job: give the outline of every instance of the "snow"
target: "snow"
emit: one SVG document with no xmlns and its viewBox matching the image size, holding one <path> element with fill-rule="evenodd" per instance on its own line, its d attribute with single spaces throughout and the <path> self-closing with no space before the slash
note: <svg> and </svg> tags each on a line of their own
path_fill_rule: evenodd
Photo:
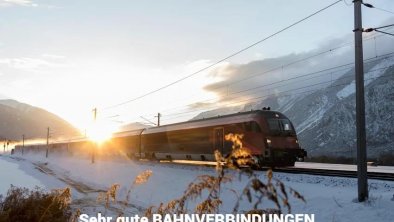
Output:
<svg viewBox="0 0 394 222">
<path fill-rule="evenodd" d="M 288 96 L 282 97 L 278 97 L 279 110 L 284 113 L 292 108 L 297 102 L 300 97 L 297 95 L 290 95 Z"/>
<path fill-rule="evenodd" d="M 181 196 L 187 187 L 199 174 L 216 174 L 215 169 L 211 167 L 183 165 L 171 163 L 167 163 L 120 161 L 108 161 L 98 160 L 93 165 L 89 159 L 67 158 L 51 156 L 47 159 L 42 155 L 17 157 L 13 156 L 0 156 L 0 166 L 13 169 L 9 172 L 20 172 L 11 176 L 16 180 L 35 180 L 35 183 L 29 181 L 29 184 L 42 185 L 49 189 L 56 187 L 61 188 L 65 186 L 72 186 L 74 194 L 74 201 L 83 211 L 98 212 L 98 207 L 94 201 L 98 191 L 107 189 L 114 183 L 120 184 L 119 199 L 124 198 L 128 189 L 138 174 L 147 170 L 151 170 L 153 174 L 146 184 L 136 186 L 132 189 L 130 198 L 132 205 L 130 212 L 135 212 L 143 215 L 143 210 L 152 205 L 158 206 L 162 202 L 166 202 Z M 369 180 L 370 194 L 370 200 L 364 204 L 354 201 L 357 195 L 357 180 L 352 178 L 345 178 L 305 175 L 301 174 L 274 173 L 274 177 L 281 180 L 286 185 L 300 192 L 306 199 L 306 204 L 292 198 L 289 202 L 292 206 L 292 213 L 306 213 L 315 214 L 316 221 L 391 221 L 394 216 L 394 203 L 391 199 L 394 193 L 394 181 Z M 224 185 L 221 197 L 224 202 L 220 209 L 220 213 L 228 213 L 232 211 L 236 198 L 230 188 L 240 194 L 247 182 L 245 177 L 238 178 L 237 173 L 234 171 L 229 174 L 234 175 L 233 183 Z M 8 184 L 10 177 L 4 177 L 5 174 L 1 174 L 1 185 Z M 266 181 L 265 172 L 256 172 L 261 180 Z M 245 201 L 241 203 L 241 209 L 251 209 Z M 94 208 L 87 208 L 94 204 Z M 27 183 L 18 183 L 22 185 Z"/>
<path fill-rule="evenodd" d="M 384 59 L 376 65 L 373 67 L 366 73 L 365 74 L 365 84 L 363 85 L 367 85 L 370 83 L 375 79 L 379 77 L 384 74 L 386 70 L 393 66 L 394 62 L 394 58 L 393 57 L 389 57 L 385 59 Z"/>
<path fill-rule="evenodd" d="M 296 163 L 295 167 L 300 168 L 307 168 L 320 169 L 339 170 L 353 171 L 357 171 L 357 165 L 343 164 L 329 164 L 323 163 L 303 162 L 296 162 Z M 394 174 L 394 166 L 367 166 L 367 170 L 368 172 L 372 172 L 389 173 Z"/>
<path fill-rule="evenodd" d="M 296 127 L 297 129 L 298 134 L 300 134 L 305 130 L 311 127 L 315 124 L 319 123 L 319 122 L 324 116 L 324 115 L 326 112 L 332 105 L 329 101 L 327 97 L 328 96 L 322 96 L 320 103 L 321 101 L 321 103 L 317 105 L 317 108 L 313 112 L 308 115 L 309 117 L 303 122 Z"/>
<path fill-rule="evenodd" d="M 348 97 L 348 96 L 353 94 L 354 92 L 355 94 L 355 81 L 352 81 L 349 85 L 345 86 L 342 90 L 338 91 L 337 94 L 336 94 L 339 99 L 342 99 Z"/>
<path fill-rule="evenodd" d="M 34 188 L 36 186 L 44 187 L 45 189 L 45 185 L 31 175 L 27 174 L 23 171 L 18 163 L 15 163 L 4 160 L 4 158 L 0 158 L 0 176 L 1 180 L 0 187 L 0 195 L 5 195 L 10 187 L 12 185 L 20 187 L 21 186 L 26 187 L 30 189 Z"/>
<path fill-rule="evenodd" d="M 387 69 L 393 66 L 392 64 L 394 63 L 394 59 L 393 57 L 389 57 L 389 58 L 384 59 L 379 63 L 373 67 L 372 66 L 371 70 L 365 73 L 365 79 L 364 86 L 366 86 L 374 80 L 384 74 Z M 355 93 L 355 81 L 353 80 L 350 84 L 346 85 L 342 90 L 338 91 L 336 95 L 340 99 L 346 98 L 347 97 Z"/>
</svg>

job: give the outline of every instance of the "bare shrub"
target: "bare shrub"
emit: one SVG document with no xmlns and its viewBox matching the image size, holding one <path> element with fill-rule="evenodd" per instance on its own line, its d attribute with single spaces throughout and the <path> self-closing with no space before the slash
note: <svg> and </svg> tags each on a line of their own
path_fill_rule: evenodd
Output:
<svg viewBox="0 0 394 222">
<path fill-rule="evenodd" d="M 50 192 L 45 192 L 41 189 L 37 188 L 33 190 L 11 186 L 4 199 L 0 198 L 0 221 L 45 221 L 64 222 L 69 220 L 71 216 L 70 204 L 71 200 L 71 192 L 70 188 L 61 189 Z"/>
<path fill-rule="evenodd" d="M 97 202 L 105 202 L 106 209 L 107 208 L 108 208 L 112 199 L 113 202 L 116 202 L 116 198 L 117 192 L 120 186 L 119 184 L 114 184 L 105 192 L 101 192 L 99 193 L 97 198 Z"/>
<path fill-rule="evenodd" d="M 235 213 L 239 212 L 239 204 L 245 197 L 249 203 L 253 207 L 246 213 L 255 213 L 260 212 L 261 214 L 266 213 L 283 213 L 283 208 L 287 209 L 288 214 L 291 212 L 291 206 L 289 202 L 290 195 L 299 200 L 306 202 L 303 196 L 298 192 L 290 187 L 286 187 L 284 183 L 277 179 L 273 179 L 273 174 L 271 168 L 267 172 L 267 182 L 264 182 L 258 178 L 254 173 L 250 175 L 248 184 L 244 188 L 235 205 L 233 211 Z M 261 208 L 263 203 L 263 199 L 266 199 L 274 204 L 275 208 L 267 209 Z"/>
<path fill-rule="evenodd" d="M 161 203 L 157 206 L 152 206 L 145 210 L 145 216 L 150 217 L 154 214 L 183 214 L 192 213 L 203 214 L 218 213 L 223 201 L 221 197 L 221 190 L 224 184 L 234 181 L 234 172 L 238 172 L 239 180 L 243 179 L 245 175 L 248 181 L 241 194 L 238 194 L 236 190 L 230 189 L 237 197 L 233 208 L 233 213 L 258 214 L 279 214 L 286 210 L 291 213 L 290 196 L 301 201 L 305 202 L 304 198 L 300 193 L 286 185 L 278 179 L 273 178 L 273 174 L 271 169 L 267 171 L 267 181 L 262 181 L 259 176 L 252 169 L 259 165 L 254 161 L 250 150 L 242 146 L 241 140 L 244 135 L 232 134 L 226 136 L 226 140 L 230 140 L 233 143 L 232 152 L 225 157 L 218 151 L 215 151 L 216 165 L 216 175 L 203 175 L 197 176 L 195 180 L 191 182 L 181 196 L 166 203 Z M 125 208 L 128 204 L 131 191 L 135 186 L 146 182 L 152 174 L 152 171 L 146 171 L 138 175 L 128 190 L 123 210 L 120 215 L 124 213 Z M 246 210 L 240 210 L 240 204 L 245 198 L 249 204 Z M 267 200 L 273 204 L 275 208 L 263 208 L 263 200 Z M 193 211 L 187 206 L 192 203 L 195 204 Z"/>
<path fill-rule="evenodd" d="M 281 181 L 273 178 L 272 170 L 267 170 L 267 182 L 262 181 L 256 173 L 252 169 L 255 163 L 249 150 L 242 147 L 240 140 L 243 136 L 230 135 L 225 138 L 232 141 L 234 145 L 231 154 L 224 158 L 219 151 L 215 151 L 215 157 L 217 162 L 216 167 L 216 175 L 203 175 L 199 176 L 189 185 L 180 198 L 172 200 L 167 203 L 161 203 L 158 207 L 154 206 L 149 207 L 145 212 L 145 216 L 150 217 L 154 214 L 183 214 L 190 213 L 188 206 L 189 203 L 197 200 L 197 198 L 203 199 L 195 205 L 193 213 L 201 214 L 210 213 L 218 213 L 220 207 L 223 203 L 220 195 L 222 185 L 234 180 L 232 172 L 237 171 L 241 180 L 244 175 L 248 180 L 247 184 L 240 195 L 233 189 L 230 190 L 238 197 L 233 208 L 233 213 L 259 214 L 270 213 L 274 213 L 281 214 L 285 208 L 290 214 L 291 208 L 289 200 L 290 196 L 305 202 L 304 198 L 300 193 L 293 189 L 288 187 Z M 240 210 L 240 203 L 245 197 L 249 204 L 249 210 L 244 211 Z M 264 199 L 274 204 L 275 208 L 264 209 L 262 205 Z"/>
<path fill-rule="evenodd" d="M 121 201 L 117 200 L 117 193 L 121 185 L 117 184 L 113 184 L 106 192 L 100 192 L 97 198 L 97 202 L 101 203 L 104 202 L 105 204 L 105 210 L 104 215 L 106 215 L 107 211 L 107 209 L 110 207 L 111 199 L 113 203 L 119 202 L 123 205 L 121 209 L 119 211 L 119 215 L 117 216 L 122 216 L 130 202 L 130 198 L 131 192 L 135 187 L 136 186 L 141 185 L 147 182 L 151 176 L 152 175 L 152 171 L 151 170 L 147 170 L 137 175 L 133 182 L 130 186 L 127 191 L 127 196 L 126 194 L 125 200 Z M 79 216 L 80 214 L 82 212 L 79 212 Z"/>
</svg>

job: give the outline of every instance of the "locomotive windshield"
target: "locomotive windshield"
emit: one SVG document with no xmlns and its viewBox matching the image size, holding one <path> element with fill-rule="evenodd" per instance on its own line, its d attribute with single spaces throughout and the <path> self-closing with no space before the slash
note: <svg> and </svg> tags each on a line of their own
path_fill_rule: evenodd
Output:
<svg viewBox="0 0 394 222">
<path fill-rule="evenodd" d="M 273 134 L 291 135 L 295 135 L 295 132 L 293 127 L 291 123 L 288 119 L 268 119 L 268 123 L 270 130 Z"/>
</svg>

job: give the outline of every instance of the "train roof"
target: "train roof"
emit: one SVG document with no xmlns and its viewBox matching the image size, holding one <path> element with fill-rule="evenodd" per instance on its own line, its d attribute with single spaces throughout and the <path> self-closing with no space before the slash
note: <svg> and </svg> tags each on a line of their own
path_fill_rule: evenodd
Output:
<svg viewBox="0 0 394 222">
<path fill-rule="evenodd" d="M 213 126 L 217 125 L 230 124 L 251 121 L 257 117 L 262 116 L 266 118 L 288 118 L 281 113 L 276 111 L 264 110 L 251 110 L 253 111 L 241 112 L 231 114 L 206 118 L 171 124 L 161 126 L 157 127 L 148 128 L 141 134 L 146 134 L 162 132 L 189 129 Z"/>
<path fill-rule="evenodd" d="M 141 128 L 143 129 L 138 129 L 126 131 L 116 132 L 112 134 L 112 137 L 115 138 L 119 137 L 128 136 L 141 135 L 142 133 L 145 129 L 146 128 Z"/>
<path fill-rule="evenodd" d="M 146 134 L 162 132 L 169 131 L 181 130 L 198 128 L 203 127 L 208 127 L 217 125 L 230 124 L 244 122 L 252 121 L 256 117 L 262 116 L 266 118 L 288 118 L 281 113 L 277 111 L 265 110 L 250 110 L 252 111 L 240 112 L 231 114 L 214 116 L 214 117 L 205 118 L 170 124 L 168 124 L 156 127 L 144 128 L 126 131 L 116 132 L 112 134 L 112 138 L 117 138 L 127 136 L 137 136 Z M 71 140 L 71 142 L 76 142 L 81 140 Z"/>
<path fill-rule="evenodd" d="M 266 118 L 288 118 L 281 113 L 276 111 L 264 110 L 250 110 L 252 111 L 241 112 L 225 115 L 199 119 L 176 123 L 164 125 L 156 127 L 146 128 L 119 132 L 113 133 L 112 138 L 122 137 L 127 136 L 135 136 L 139 135 L 171 131 L 190 129 L 198 128 L 203 127 L 209 127 L 217 125 L 231 124 L 251 121 L 257 117 L 262 116 Z M 83 142 L 89 139 L 86 138 L 77 138 L 73 139 L 51 143 L 52 144 L 60 144 L 70 142 Z M 37 144 L 30 144 L 25 146 L 34 145 L 44 145 L 39 143 Z"/>
</svg>

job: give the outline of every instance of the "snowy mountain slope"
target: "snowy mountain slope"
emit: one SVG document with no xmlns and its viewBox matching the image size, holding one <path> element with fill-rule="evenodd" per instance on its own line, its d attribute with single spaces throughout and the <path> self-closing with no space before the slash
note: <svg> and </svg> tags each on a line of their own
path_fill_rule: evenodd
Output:
<svg viewBox="0 0 394 222">
<path fill-rule="evenodd" d="M 326 109 L 319 120 L 313 117 L 316 124 L 303 128 L 304 124 L 311 121 L 307 118 L 297 127 L 301 143 L 309 150 L 311 155 L 330 155 L 355 156 L 356 152 L 355 104 L 355 99 L 354 88 L 351 93 L 351 89 L 355 86 L 353 81 L 345 85 L 340 82 L 334 83 L 335 86 L 341 84 L 345 86 L 335 89 L 335 87 L 326 89 L 326 95 L 329 95 L 331 102 L 331 106 L 316 106 L 322 109 Z M 382 152 L 393 151 L 394 149 L 393 145 L 394 131 L 392 127 L 394 120 L 392 113 L 394 113 L 394 59 L 384 59 L 375 64 L 371 64 L 370 67 L 365 67 L 366 72 L 365 77 L 366 126 L 367 130 L 368 156 L 373 157 L 379 156 Z M 317 96 L 323 96 L 324 91 L 313 93 Z M 325 100 L 319 99 L 315 99 L 312 103 Z M 294 111 L 302 109 L 299 108 Z"/>
<path fill-rule="evenodd" d="M 278 110 L 288 116 L 295 126 L 302 146 L 307 150 L 311 156 L 325 155 L 336 156 L 355 156 L 356 151 L 355 112 L 355 96 L 354 69 L 347 69 L 340 77 L 317 90 L 312 92 L 274 97 L 270 97 L 254 104 L 247 104 L 242 107 L 238 107 L 229 109 L 223 108 L 203 113 L 205 117 L 221 115 L 227 114 L 229 110 L 234 112 L 251 110 L 269 106 L 274 110 Z M 365 77 L 365 89 L 368 153 L 369 157 L 376 157 L 385 152 L 394 152 L 394 57 L 390 56 L 381 59 L 370 61 L 364 64 Z"/>
<path fill-rule="evenodd" d="M 56 130 L 64 136 L 73 135 L 78 135 L 79 133 L 74 127 L 64 120 L 57 116 L 47 111 L 37 107 L 32 106 L 13 100 L 0 100 L 0 138 L 5 138 L 9 140 L 20 140 L 23 133 L 27 139 L 38 138 L 44 138 L 46 135 L 46 128 L 49 127 Z M 59 136 L 55 134 L 51 136 L 53 137 Z"/>
</svg>

